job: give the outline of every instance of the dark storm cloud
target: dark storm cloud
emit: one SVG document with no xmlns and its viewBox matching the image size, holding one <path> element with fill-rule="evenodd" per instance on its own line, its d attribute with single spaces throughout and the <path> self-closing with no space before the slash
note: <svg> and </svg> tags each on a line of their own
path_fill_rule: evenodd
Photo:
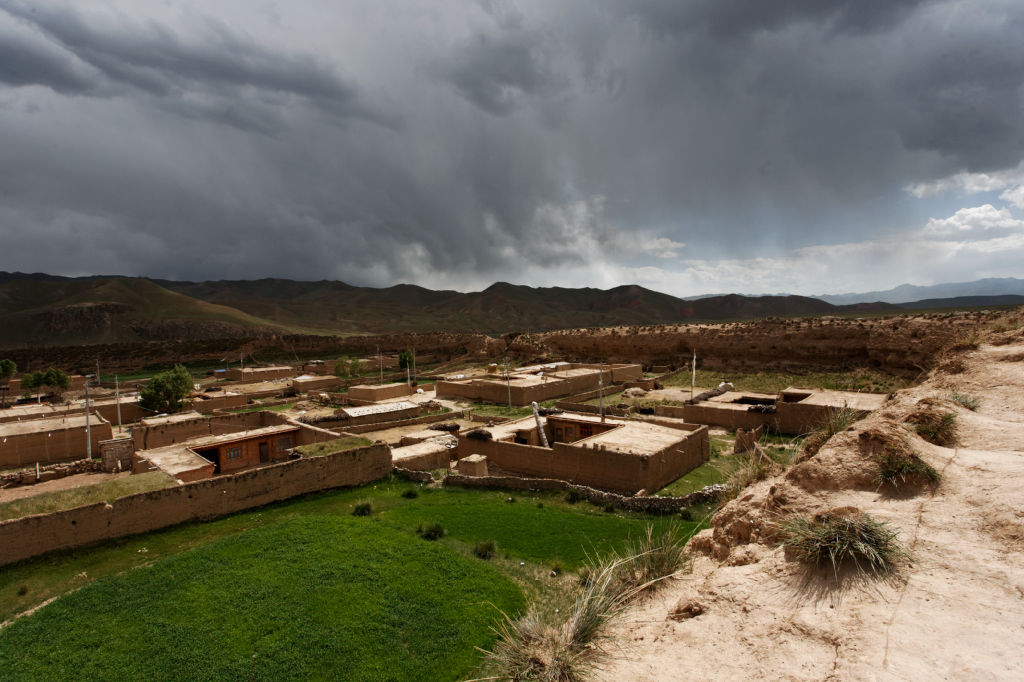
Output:
<svg viewBox="0 0 1024 682">
<path fill-rule="evenodd" d="M 742 2 L 738 0 L 549 2 L 407 3 L 376 1 L 267 3 L 268 21 L 249 2 L 151 4 L 121 0 L 86 5 L 0 1 L 0 221 L 4 242 L 0 269 L 124 272 L 190 278 L 285 276 L 376 284 L 411 281 L 437 286 L 481 287 L 496 279 L 566 284 L 569 270 L 641 265 L 680 249 L 689 257 L 752 257 L 804 246 L 874 238 L 900 224 L 918 230 L 928 218 L 906 200 L 902 187 L 966 170 L 1000 170 L 1024 159 L 1022 5 L 1014 2 Z"/>
<path fill-rule="evenodd" d="M 199 40 L 187 42 L 174 30 L 155 23 L 96 25 L 71 8 L 49 8 L 3 0 L 0 9 L 37 30 L 40 38 L 49 40 L 53 44 L 32 46 L 30 50 L 43 52 L 56 46 L 94 69 L 96 75 L 90 86 L 78 81 L 78 91 L 90 91 L 97 94 L 111 86 L 138 90 L 160 98 L 180 98 L 184 94 L 200 92 L 215 100 L 211 107 L 186 106 L 180 101 L 173 103 L 182 113 L 193 116 L 208 115 L 223 122 L 250 128 L 255 117 L 231 111 L 231 98 L 239 104 L 260 105 L 247 91 L 252 90 L 301 97 L 333 115 L 366 117 L 370 114 L 358 102 L 357 88 L 339 77 L 331 67 L 303 54 L 283 54 L 266 50 L 249 40 L 242 39 L 221 22 L 206 19 Z M 67 66 L 64 62 L 65 70 L 37 68 L 24 74 L 36 78 L 30 82 L 60 90 L 67 89 Z M 35 60 L 41 67 L 45 62 Z"/>
<path fill-rule="evenodd" d="M 751 2 L 747 0 L 696 0 L 688 2 L 667 2 L 663 0 L 642 0 L 632 4 L 633 12 L 657 32 L 672 33 L 711 34 L 717 39 L 744 36 L 756 31 L 772 31 L 794 23 L 808 22 L 834 32 L 862 32 L 890 28 L 927 0 L 774 0 L 770 2 Z"/>
</svg>

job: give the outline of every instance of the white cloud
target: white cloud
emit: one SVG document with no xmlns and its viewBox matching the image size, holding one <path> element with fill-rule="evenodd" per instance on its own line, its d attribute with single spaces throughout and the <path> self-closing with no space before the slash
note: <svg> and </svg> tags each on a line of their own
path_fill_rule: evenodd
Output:
<svg viewBox="0 0 1024 682">
<path fill-rule="evenodd" d="M 925 183 L 912 184 L 903 189 L 917 198 L 925 198 L 956 190 L 969 194 L 1002 190 L 1015 187 L 1019 192 L 1024 185 L 1024 163 L 1020 163 L 1017 167 L 992 173 L 973 173 L 961 172 L 939 180 Z"/>
<path fill-rule="evenodd" d="M 1005 191 L 1000 195 L 1000 199 L 1009 203 L 1019 208 L 1024 209 L 1024 184 Z"/>
<path fill-rule="evenodd" d="M 989 238 L 998 233 L 1005 233 L 1024 230 L 1024 220 L 1014 218 L 1006 208 L 998 209 L 989 203 L 981 206 L 959 209 L 952 217 L 941 219 L 931 218 L 922 231 L 922 235 L 927 237 L 963 239 L 980 237 Z"/>
</svg>

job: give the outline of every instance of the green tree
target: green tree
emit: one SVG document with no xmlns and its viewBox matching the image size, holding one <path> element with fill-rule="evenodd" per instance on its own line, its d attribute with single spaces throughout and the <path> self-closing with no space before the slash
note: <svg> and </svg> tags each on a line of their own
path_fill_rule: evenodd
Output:
<svg viewBox="0 0 1024 682">
<path fill-rule="evenodd" d="M 181 402 L 191 391 L 193 387 L 193 378 L 187 369 L 179 364 L 172 369 L 156 375 L 140 390 L 140 404 L 143 408 L 159 412 L 173 412 L 181 409 Z"/>
<path fill-rule="evenodd" d="M 4 384 L 5 390 L 10 380 L 12 379 L 17 372 L 17 365 L 13 360 L 5 359 L 0 360 L 0 383 Z M 2 391 L 3 399 L 3 407 L 7 407 L 6 402 L 7 390 Z"/>
<path fill-rule="evenodd" d="M 413 358 L 412 351 L 407 349 L 403 351 L 399 354 L 399 365 L 400 369 L 412 368 Z"/>
<path fill-rule="evenodd" d="M 22 378 L 22 389 L 28 393 L 44 388 L 52 389 L 58 396 L 70 387 L 70 381 L 66 373 L 59 369 L 51 367 L 46 370 L 34 372 L 27 374 Z"/>
<path fill-rule="evenodd" d="M 362 362 L 357 358 L 339 357 L 335 367 L 335 375 L 342 378 L 346 378 L 359 376 L 364 370 Z"/>
</svg>

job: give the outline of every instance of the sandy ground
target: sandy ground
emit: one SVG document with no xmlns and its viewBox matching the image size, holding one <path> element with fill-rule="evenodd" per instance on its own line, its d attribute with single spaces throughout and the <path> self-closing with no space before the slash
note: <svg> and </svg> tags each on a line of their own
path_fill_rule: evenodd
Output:
<svg viewBox="0 0 1024 682">
<path fill-rule="evenodd" d="M 956 391 L 981 397 L 983 403 L 976 413 L 948 403 L 958 413 L 959 447 L 935 447 L 914 436 L 913 445 L 923 458 L 944 474 L 939 489 L 900 498 L 850 486 L 826 491 L 802 491 L 796 507 L 812 511 L 851 504 L 896 527 L 915 558 L 902 579 L 884 583 L 836 583 L 807 573 L 770 544 L 736 544 L 723 563 L 699 556 L 692 575 L 682 576 L 648 602 L 636 606 L 617 630 L 623 645 L 603 674 L 609 680 L 1024 680 L 1024 362 L 1007 358 L 1024 358 L 1024 338 L 1018 333 L 1013 344 L 982 347 L 965 355 L 966 372 L 934 376 L 923 385 L 902 393 L 886 411 L 898 417 L 923 397 L 942 398 Z M 737 503 L 763 515 L 773 492 L 788 485 L 778 477 L 750 488 Z M 673 618 L 678 606 L 697 605 L 702 615 Z"/>
<path fill-rule="evenodd" d="M 132 472 L 122 472 L 117 474 L 99 473 L 83 473 L 30 485 L 26 485 L 0 490 L 0 503 L 8 502 L 14 500 L 29 497 L 43 493 L 74 488 L 84 485 L 92 485 L 105 481 L 123 477 L 130 476 Z"/>
</svg>

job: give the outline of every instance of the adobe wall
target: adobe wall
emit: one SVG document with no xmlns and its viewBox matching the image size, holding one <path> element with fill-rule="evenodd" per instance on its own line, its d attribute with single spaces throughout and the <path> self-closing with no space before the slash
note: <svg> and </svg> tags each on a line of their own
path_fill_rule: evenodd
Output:
<svg viewBox="0 0 1024 682">
<path fill-rule="evenodd" d="M 191 420 L 156 426 L 135 425 L 131 428 L 132 439 L 136 450 L 146 450 L 178 443 L 201 436 L 212 435 L 222 435 L 239 431 L 273 425 L 287 423 L 287 418 L 272 412 L 252 412 L 197 418 Z"/>
<path fill-rule="evenodd" d="M 196 397 L 191 402 L 191 409 L 206 414 L 212 413 L 216 410 L 231 409 L 243 407 L 247 406 L 250 396 L 245 394 L 229 394 L 203 398 Z"/>
<path fill-rule="evenodd" d="M 229 380 L 253 382 L 289 378 L 295 376 L 295 370 L 290 367 L 282 367 L 278 368 L 256 368 L 250 369 L 230 368 L 224 373 Z"/>
<path fill-rule="evenodd" d="M 391 383 L 393 384 L 375 385 L 363 385 L 351 386 L 348 391 L 349 398 L 353 400 L 365 400 L 375 402 L 388 399 L 402 397 L 414 394 L 416 389 L 405 383 Z"/>
<path fill-rule="evenodd" d="M 45 464 L 86 458 L 89 450 L 86 440 L 86 430 L 84 425 L 70 428 L 57 428 L 47 431 L 8 435 L 0 439 L 0 467 L 17 467 L 31 465 L 37 463 Z M 93 457 L 100 457 L 101 442 L 113 438 L 112 426 L 95 413 L 90 425 L 90 440 Z"/>
<path fill-rule="evenodd" d="M 777 402 L 777 426 L 780 433 L 796 435 L 809 433 L 824 423 L 828 417 L 830 410 L 838 409 L 825 405 Z M 856 410 L 857 418 L 865 417 L 869 412 L 861 410 Z"/>
<path fill-rule="evenodd" d="M 698 466 L 710 457 L 709 441 L 706 427 L 700 427 L 692 432 L 691 436 L 677 445 L 648 456 L 632 455 L 556 442 L 551 449 L 507 442 L 478 440 L 459 434 L 458 459 L 478 453 L 487 457 L 489 463 L 503 470 L 529 476 L 562 479 L 601 489 L 632 494 L 643 489 L 653 492 Z"/>
<path fill-rule="evenodd" d="M 721 408 L 702 403 L 694 405 L 678 406 L 668 406 L 660 405 L 655 407 L 655 415 L 666 417 L 681 418 L 688 422 L 722 427 L 731 430 L 735 430 L 740 428 L 751 429 L 766 425 L 770 428 L 775 428 L 775 415 L 737 409 Z"/>
<path fill-rule="evenodd" d="M 363 485 L 386 476 L 392 469 L 390 449 L 381 443 L 322 457 L 307 458 L 121 498 L 108 505 L 102 502 L 69 510 L 30 516 L 0 523 L 0 566 L 57 550 L 73 548 L 197 520 L 205 520 L 314 492 L 338 487 Z"/>
</svg>

